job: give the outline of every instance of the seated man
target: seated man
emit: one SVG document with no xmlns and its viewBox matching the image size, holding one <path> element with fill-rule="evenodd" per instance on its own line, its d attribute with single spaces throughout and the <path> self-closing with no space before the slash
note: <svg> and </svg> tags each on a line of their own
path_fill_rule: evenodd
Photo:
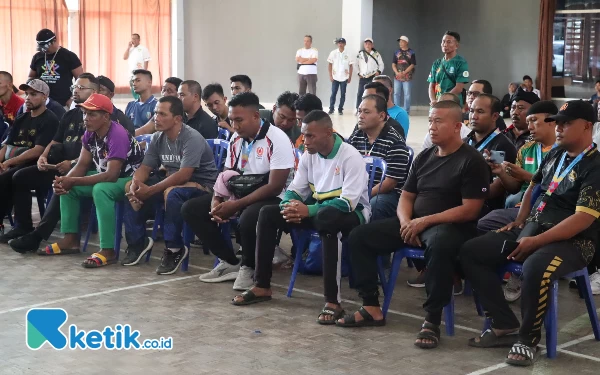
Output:
<svg viewBox="0 0 600 375">
<path fill-rule="evenodd" d="M 155 112 L 155 121 L 157 132 L 153 135 L 141 166 L 134 173 L 133 180 L 125 185 L 126 194 L 132 204 L 125 205 L 125 222 L 126 239 L 128 244 L 127 255 L 122 264 L 126 266 L 136 265 L 153 246 L 152 238 L 146 238 L 146 219 L 154 216 L 157 203 L 165 206 L 163 233 L 166 247 L 161 262 L 156 272 L 165 275 L 175 273 L 183 260 L 188 254 L 189 249 L 183 246 L 182 234 L 183 220 L 180 213 L 183 203 L 192 198 L 211 193 L 217 174 L 213 153 L 207 142 L 199 133 L 183 123 L 183 105 L 177 97 L 162 97 L 158 102 Z M 151 176 L 151 172 L 157 170 L 162 164 L 167 170 L 166 178 L 161 180 L 158 175 Z"/>
<path fill-rule="evenodd" d="M 8 72 L 4 71 L 0 71 L 0 121 L 5 121 L 11 127 L 19 110 L 24 103 L 24 99 L 17 95 L 18 91 L 13 84 L 13 76 Z M 2 124 L 0 122 L 0 129 Z"/>
<path fill-rule="evenodd" d="M 460 253 L 462 268 L 476 291 L 487 317 L 492 321 L 491 329 L 479 337 L 469 340 L 469 346 L 484 347 L 514 344 L 506 360 L 507 364 L 523 366 L 531 365 L 538 356 L 542 323 L 548 307 L 549 289 L 553 282 L 567 274 L 584 268 L 593 257 L 598 243 L 600 208 L 600 157 L 596 146 L 592 141 L 594 114 L 591 104 L 578 100 L 565 103 L 557 115 L 548 117 L 545 121 L 556 121 L 557 147 L 549 152 L 542 162 L 525 194 L 516 220 L 498 232 L 490 232 L 463 244 Z M 497 270 L 509 260 L 523 262 L 521 310 L 522 320 L 521 324 L 504 298 Z M 517 241 L 518 245 L 513 252 L 501 252 L 505 241 L 512 242 Z M 542 193 L 535 203 L 530 200 L 535 186 L 541 184 Z"/>
<path fill-rule="evenodd" d="M 530 136 L 526 119 L 528 109 L 536 102 L 540 101 L 540 99 L 535 93 L 527 92 L 520 88 L 519 88 L 513 98 L 510 114 L 511 114 L 512 124 L 507 127 L 503 132 L 510 141 L 515 145 L 516 149 L 520 148 L 529 140 Z"/>
<path fill-rule="evenodd" d="M 202 91 L 202 99 L 207 108 L 211 111 L 214 116 L 214 120 L 219 128 L 222 128 L 227 130 L 231 136 L 234 132 L 229 120 L 228 115 L 227 97 L 224 96 L 223 87 L 217 83 L 213 83 L 204 87 Z"/>
<path fill-rule="evenodd" d="M 358 150 L 362 156 L 368 156 L 379 157 L 387 162 L 387 172 L 384 180 L 381 179 L 381 171 L 377 169 L 374 181 L 374 185 L 371 191 L 370 202 L 372 214 L 371 221 L 394 217 L 401 191 L 409 171 L 409 152 L 404 140 L 396 130 L 386 123 L 387 114 L 385 101 L 378 95 L 368 95 L 363 100 L 358 109 L 358 129 L 349 137 L 348 142 Z"/>
<path fill-rule="evenodd" d="M 318 324 L 332 324 L 344 314 L 341 304 L 340 290 L 341 268 L 341 236 L 346 235 L 355 227 L 369 220 L 370 210 L 367 189 L 368 178 L 363 160 L 359 153 L 334 133 L 331 119 L 328 114 L 322 111 L 314 111 L 305 116 L 302 128 L 307 152 L 303 155 L 295 177 L 280 204 L 265 206 L 260 211 L 257 228 L 256 283 L 251 289 L 234 298 L 233 305 L 245 305 L 271 299 L 271 286 L 272 264 L 278 229 L 286 229 L 298 227 L 318 230 L 322 243 L 325 306 L 320 313 L 317 320 Z"/>
<path fill-rule="evenodd" d="M 27 224 L 26 217 L 31 215 L 31 191 L 17 192 L 18 188 L 13 182 L 15 175 L 27 167 L 34 166 L 37 160 L 44 151 L 45 147 L 50 143 L 58 127 L 59 121 L 55 114 L 46 108 L 45 103 L 49 93 L 49 87 L 43 80 L 33 79 L 24 84 L 20 85 L 20 89 L 26 92 L 25 103 L 29 111 L 17 117 L 9 132 L 8 137 L 0 150 L 0 190 L 2 194 L 0 201 L 0 217 L 4 217 L 12 209 L 14 196 L 22 193 L 28 196 L 29 202 L 29 211 L 24 211 L 25 206 L 18 206 L 18 217 L 24 222 L 17 222 L 17 227 L 0 237 L 0 242 L 7 243 L 9 239 L 31 230 L 31 220 Z"/>
<path fill-rule="evenodd" d="M 132 72 L 132 86 L 134 91 L 139 97 L 135 100 L 128 103 L 126 107 L 125 114 L 132 120 L 133 124 L 136 129 L 144 126 L 154 115 L 154 110 L 157 102 L 156 98 L 152 95 L 152 74 L 150 71 L 142 69 L 137 69 Z"/>
<path fill-rule="evenodd" d="M 283 131 L 288 136 L 294 147 L 300 149 L 303 145 L 303 139 L 296 115 L 297 111 L 296 110 L 295 104 L 299 97 L 298 94 L 287 91 L 278 96 L 278 97 L 270 115 L 269 122 Z"/>
<path fill-rule="evenodd" d="M 181 78 L 173 77 L 169 77 L 165 79 L 165 80 L 161 89 L 161 97 L 165 97 L 170 96 L 178 97 L 178 89 L 182 82 Z M 148 122 L 144 125 L 135 129 L 135 136 L 154 133 L 155 129 L 154 120 L 154 116 L 152 116 Z M 143 145 L 143 142 L 139 143 Z M 109 96 L 112 99 L 113 98 Z"/>
<path fill-rule="evenodd" d="M 219 195 L 206 195 L 186 201 L 181 210 L 184 219 L 206 247 L 220 259 L 220 263 L 210 272 L 200 276 L 200 281 L 212 283 L 236 279 L 233 287 L 236 291 L 252 288 L 255 265 L 256 227 L 260 209 L 266 205 L 279 204 L 283 195 L 287 179 L 295 162 L 294 152 L 290 141 L 284 132 L 259 117 L 259 99 L 254 93 L 246 92 L 234 96 L 229 103 L 229 117 L 235 130 L 226 158 L 225 168 L 234 170 L 221 173 L 217 178 L 217 183 L 228 181 L 231 174 L 262 175 L 262 181 L 257 182 L 253 191 L 249 193 L 232 192 L 235 197 L 226 201 Z M 234 217 L 238 217 L 240 238 L 243 252 L 241 263 L 237 258 L 233 249 L 228 246 L 221 234 L 218 224 L 227 222 Z"/>
<path fill-rule="evenodd" d="M 91 255 L 81 265 L 86 268 L 96 268 L 117 262 L 114 250 L 115 230 L 115 202 L 123 199 L 125 195 L 125 186 L 143 159 L 143 152 L 135 139 L 119 124 L 110 119 L 113 106 L 109 98 L 100 94 L 93 94 L 82 104 L 77 105 L 82 108 L 86 131 L 83 136 L 81 153 L 75 167 L 65 176 L 56 177 L 53 185 L 54 193 L 60 196 L 61 228 L 64 238 L 42 250 L 38 250 L 38 254 L 43 255 L 70 254 L 79 252 L 79 222 L 81 198 L 92 197 L 95 205 L 99 231 L 100 251 Z M 89 170 L 95 164 L 96 171 Z"/>
<path fill-rule="evenodd" d="M 378 95 L 382 97 L 388 103 L 390 99 L 390 93 L 388 89 L 382 83 L 378 82 L 372 82 L 365 85 L 362 98 L 364 98 L 369 95 Z M 386 109 L 387 119 L 387 123 L 397 131 L 401 135 L 403 139 L 406 139 L 406 134 L 404 129 L 398 121 L 389 115 Z M 355 132 L 358 128 L 358 124 L 357 124 L 354 129 Z"/>
<path fill-rule="evenodd" d="M 323 111 L 322 101 L 314 94 L 306 93 L 308 94 L 300 95 L 295 102 L 296 112 L 296 117 L 299 123 L 303 123 L 303 118 L 309 113 L 315 110 Z"/>
<path fill-rule="evenodd" d="M 460 105 L 461 103 L 460 98 L 455 94 L 448 92 L 440 95 L 438 101 L 447 101 L 445 100 L 453 101 Z M 433 146 L 430 133 L 428 132 L 425 137 L 422 146 L 422 150 Z M 468 136 L 471 130 L 463 121 L 463 125 L 461 128 L 460 135 L 463 139 Z"/>
<path fill-rule="evenodd" d="M 111 116 L 111 120 L 115 121 L 123 126 L 130 134 L 134 135 L 135 131 L 135 128 L 130 118 L 128 117 L 119 109 L 113 104 L 113 112 Z M 97 77 L 98 85 L 98 93 L 108 97 L 112 101 L 115 94 L 115 86 L 113 82 L 107 77 L 102 75 Z M 85 101 L 84 99 L 81 103 Z"/>
<path fill-rule="evenodd" d="M 388 115 L 399 123 L 403 129 L 405 137 L 407 137 L 410 125 L 410 119 L 408 114 L 406 110 L 399 106 L 394 104 L 392 100 L 394 96 L 394 86 L 391 78 L 386 75 L 378 75 L 373 78 L 373 82 L 377 82 L 383 84 L 389 91 L 387 103 L 387 111 Z M 364 92 L 363 97 L 364 99 Z"/>
<path fill-rule="evenodd" d="M 460 137 L 460 129 L 462 125 L 462 108 L 452 101 L 442 101 L 434 104 L 429 117 L 429 129 L 435 146 L 425 150 L 416 157 L 401 195 L 396 217 L 359 226 L 351 232 L 349 240 L 350 250 L 356 285 L 364 305 L 355 313 L 337 321 L 337 325 L 344 327 L 379 325 L 385 324 L 379 304 L 377 257 L 387 255 L 404 246 L 422 247 L 425 251 L 425 261 L 429 270 L 426 274 L 427 299 L 423 306 L 426 312 L 425 321 L 415 343 L 420 348 L 436 348 L 440 338 L 439 328 L 443 307 L 450 302 L 453 290 L 453 279 L 459 248 L 467 240 L 476 235 L 475 223 L 488 192 L 490 177 L 489 168 L 482 156 L 473 148 L 463 143 Z"/>
<path fill-rule="evenodd" d="M 240 93 L 247 92 L 252 92 L 252 81 L 250 77 L 242 74 L 238 74 L 230 77 L 230 85 L 231 93 L 232 97 Z M 266 109 L 260 103 L 259 105 L 259 109 Z"/>
<path fill-rule="evenodd" d="M 466 94 L 466 100 L 467 108 L 471 108 L 475 99 L 481 94 L 485 94 L 492 95 L 492 86 L 490 82 L 486 80 L 474 80 L 471 84 Z M 504 131 L 506 129 L 506 125 L 501 114 L 496 120 L 496 126 L 500 131 Z M 469 125 L 470 121 L 469 116 L 470 113 L 467 109 L 467 113 L 463 113 L 463 124 Z M 501 103 L 500 105 L 500 114 L 503 111 Z"/>
</svg>

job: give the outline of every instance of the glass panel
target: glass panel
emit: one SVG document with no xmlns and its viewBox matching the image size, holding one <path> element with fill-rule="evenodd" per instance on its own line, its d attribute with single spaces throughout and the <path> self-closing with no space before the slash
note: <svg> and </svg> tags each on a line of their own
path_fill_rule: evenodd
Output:
<svg viewBox="0 0 600 375">
<path fill-rule="evenodd" d="M 567 10 L 589 10 L 596 9 L 600 10 L 600 0 L 556 0 L 556 11 Z"/>
</svg>

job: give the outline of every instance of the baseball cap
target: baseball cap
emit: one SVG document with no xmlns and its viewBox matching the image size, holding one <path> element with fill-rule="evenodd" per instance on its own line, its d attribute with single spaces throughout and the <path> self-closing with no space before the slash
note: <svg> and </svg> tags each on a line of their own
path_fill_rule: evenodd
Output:
<svg viewBox="0 0 600 375">
<path fill-rule="evenodd" d="M 546 114 L 556 115 L 558 111 L 558 109 L 556 105 L 551 101 L 540 101 L 535 103 L 529 108 L 527 112 L 527 116 L 535 114 L 545 113 Z"/>
<path fill-rule="evenodd" d="M 21 90 L 25 90 L 28 88 L 30 88 L 43 94 L 47 96 L 49 96 L 50 90 L 48 85 L 43 81 L 39 79 L 31 79 L 26 83 L 19 86 L 20 91 Z"/>
<path fill-rule="evenodd" d="M 400 36 L 397 40 L 398 41 L 403 40 L 407 42 L 408 44 L 409 40 L 408 37 L 404 36 Z"/>
<path fill-rule="evenodd" d="M 593 106 L 588 102 L 581 100 L 573 100 L 565 103 L 560 109 L 556 115 L 550 116 L 545 119 L 546 122 L 556 121 L 559 122 L 563 122 L 572 121 L 578 119 L 582 119 L 589 122 L 595 122 L 595 118 Z"/>
<path fill-rule="evenodd" d="M 345 44 L 346 42 L 345 38 L 341 37 L 340 38 L 336 38 L 334 41 L 334 44 L 340 43 L 344 43 Z"/>
<path fill-rule="evenodd" d="M 97 111 L 101 110 L 112 114 L 113 110 L 113 104 L 109 98 L 103 95 L 95 93 L 90 96 L 84 103 L 75 105 L 78 107 L 81 107 L 93 111 Z"/>
<path fill-rule="evenodd" d="M 369 41 L 369 42 L 373 43 L 373 39 L 370 37 L 367 38 L 363 41 L 365 42 Z"/>
<path fill-rule="evenodd" d="M 56 37 L 55 33 L 48 29 L 42 29 L 37 33 L 36 40 L 39 43 L 44 43 L 48 42 Z"/>
<path fill-rule="evenodd" d="M 524 101 L 530 104 L 533 104 L 540 101 L 540 98 L 533 92 L 529 92 L 524 90 L 520 87 L 519 87 L 512 100 L 513 101 Z"/>
<path fill-rule="evenodd" d="M 115 86 L 113 82 L 107 77 L 102 75 L 97 77 L 99 85 L 105 86 L 111 93 L 114 93 L 115 89 Z"/>
</svg>

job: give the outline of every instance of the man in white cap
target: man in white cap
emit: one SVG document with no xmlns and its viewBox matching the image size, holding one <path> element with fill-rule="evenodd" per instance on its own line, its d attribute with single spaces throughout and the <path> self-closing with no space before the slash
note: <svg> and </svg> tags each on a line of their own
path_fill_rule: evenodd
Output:
<svg viewBox="0 0 600 375">
<path fill-rule="evenodd" d="M 410 95 L 411 83 L 416 63 L 416 56 L 414 51 L 409 48 L 409 40 L 407 36 L 402 36 L 396 40 L 399 42 L 399 48 L 394 54 L 392 66 L 395 75 L 394 88 L 394 104 L 405 109 L 407 113 L 410 113 Z"/>
<path fill-rule="evenodd" d="M 345 49 L 346 43 L 345 38 L 337 38 L 334 42 L 339 47 L 331 52 L 327 60 L 330 80 L 332 83 L 332 87 L 329 110 L 329 114 L 333 114 L 338 89 L 341 89 L 340 97 L 340 101 L 338 109 L 339 114 L 343 114 L 343 109 L 345 101 L 346 90 L 347 84 L 351 82 L 351 78 L 353 69 L 353 62 Z"/>
<path fill-rule="evenodd" d="M 356 107 L 357 111 L 360 103 L 361 103 L 365 85 L 371 82 L 375 76 L 380 75 L 383 71 L 384 67 L 384 63 L 382 58 L 378 51 L 373 48 L 373 39 L 369 37 L 364 40 L 364 48 L 356 55 L 356 66 L 358 67 L 359 85 L 357 94 Z"/>
</svg>

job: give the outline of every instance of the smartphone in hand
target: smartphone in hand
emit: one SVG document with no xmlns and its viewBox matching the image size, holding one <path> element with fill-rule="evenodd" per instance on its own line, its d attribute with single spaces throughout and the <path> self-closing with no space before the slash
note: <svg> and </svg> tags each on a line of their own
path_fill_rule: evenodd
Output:
<svg viewBox="0 0 600 375">
<path fill-rule="evenodd" d="M 57 168 L 58 167 L 54 164 L 42 164 L 42 168 L 43 167 L 49 170 L 56 170 Z"/>
<path fill-rule="evenodd" d="M 505 158 L 505 152 L 503 151 L 496 151 L 492 150 L 491 152 L 490 150 L 490 156 L 489 161 L 495 164 L 501 164 L 504 162 Z"/>
<path fill-rule="evenodd" d="M 503 256 L 507 257 L 518 247 L 519 243 L 520 242 L 505 240 L 502 248 L 501 253 Z"/>
</svg>

